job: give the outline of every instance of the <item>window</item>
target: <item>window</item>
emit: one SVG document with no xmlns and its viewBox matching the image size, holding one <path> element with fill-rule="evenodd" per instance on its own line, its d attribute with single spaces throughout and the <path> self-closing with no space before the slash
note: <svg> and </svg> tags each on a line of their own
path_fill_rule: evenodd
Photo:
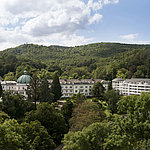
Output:
<svg viewBox="0 0 150 150">
<path fill-rule="evenodd" d="M 79 92 L 77 91 L 79 90 L 75 90 L 75 93 Z"/>
<path fill-rule="evenodd" d="M 83 92 L 83 90 L 81 89 L 78 91 Z"/>
</svg>

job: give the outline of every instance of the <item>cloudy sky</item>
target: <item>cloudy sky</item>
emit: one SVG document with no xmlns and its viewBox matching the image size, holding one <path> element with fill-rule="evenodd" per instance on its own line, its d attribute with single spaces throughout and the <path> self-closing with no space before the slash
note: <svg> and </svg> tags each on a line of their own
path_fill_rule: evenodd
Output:
<svg viewBox="0 0 150 150">
<path fill-rule="evenodd" d="M 0 0 L 0 50 L 4 50 L 4 49 L 17 46 L 21 44 L 28 43 L 40 44 L 49 46 L 50 45 L 57 45 L 72 46 L 100 42 L 113 42 L 136 43 L 150 43 L 150 23 L 149 19 L 150 13 L 150 0 Z"/>
</svg>

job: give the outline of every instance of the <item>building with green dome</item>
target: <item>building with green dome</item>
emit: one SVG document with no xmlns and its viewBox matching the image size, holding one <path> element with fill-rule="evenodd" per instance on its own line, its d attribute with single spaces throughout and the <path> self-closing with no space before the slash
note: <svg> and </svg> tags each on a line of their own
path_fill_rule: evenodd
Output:
<svg viewBox="0 0 150 150">
<path fill-rule="evenodd" d="M 17 79 L 17 83 L 20 84 L 29 84 L 31 79 L 31 76 L 27 75 L 27 73 L 28 72 L 24 71 L 24 75 L 22 75 Z"/>
<path fill-rule="evenodd" d="M 1 81 L 1 83 L 3 90 L 7 91 L 10 90 L 8 91 L 13 91 L 14 93 L 18 93 L 26 97 L 27 97 L 26 91 L 27 87 L 29 84 L 31 80 L 31 76 L 27 75 L 27 71 L 24 71 L 24 74 L 20 76 L 17 80 L 17 82 L 15 81 Z"/>
</svg>

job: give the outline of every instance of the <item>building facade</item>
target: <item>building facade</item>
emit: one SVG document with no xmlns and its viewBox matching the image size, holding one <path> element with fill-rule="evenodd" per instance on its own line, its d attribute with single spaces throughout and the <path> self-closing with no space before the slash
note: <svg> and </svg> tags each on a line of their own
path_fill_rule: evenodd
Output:
<svg viewBox="0 0 150 150">
<path fill-rule="evenodd" d="M 20 76 L 17 81 L 1 81 L 1 85 L 3 90 L 6 91 L 12 91 L 12 92 L 20 94 L 26 97 L 27 97 L 26 90 L 28 85 L 29 85 L 31 78 L 29 75 L 28 76 L 26 71 L 24 71 L 24 75 Z"/>
<path fill-rule="evenodd" d="M 101 82 L 105 89 L 107 89 L 108 83 L 109 82 L 99 79 L 60 79 L 60 84 L 62 88 L 62 97 L 70 97 L 74 94 L 76 94 L 80 93 L 86 96 L 91 96 L 91 90 L 93 86 L 93 84 L 97 82 Z M 52 81 L 53 80 L 48 80 L 51 86 Z"/>
<path fill-rule="evenodd" d="M 60 79 L 60 84 L 62 88 L 62 97 L 70 97 L 74 94 L 76 94 L 80 93 L 86 96 L 91 96 L 91 91 L 94 83 L 99 82 L 104 86 L 105 90 L 107 90 L 108 84 L 108 82 L 104 80 L 98 79 Z M 139 95 L 143 92 L 149 92 L 150 90 L 150 79 L 138 78 L 131 79 L 127 79 L 125 80 L 119 77 L 112 80 L 112 86 L 114 90 L 118 90 L 119 91 L 121 95 Z M 11 91 L 15 93 L 18 93 L 26 97 L 27 97 L 26 90 L 28 85 L 29 85 L 31 78 L 25 71 L 24 74 L 25 75 L 20 76 L 17 81 L 1 81 L 2 89 L 5 91 Z M 49 84 L 50 87 L 53 80 L 48 80 Z"/>
<path fill-rule="evenodd" d="M 94 83 L 98 82 L 98 81 L 102 83 L 105 89 L 107 89 L 108 84 L 107 81 L 106 81 L 99 79 L 66 79 L 60 79 L 60 84 L 62 88 L 62 97 L 70 97 L 74 94 L 76 94 L 80 93 L 86 96 L 91 96 L 91 90 L 93 86 Z M 25 74 L 20 77 L 19 77 L 17 81 L 1 81 L 1 83 L 3 90 L 7 91 L 11 91 L 15 93 L 18 93 L 26 97 L 27 97 L 26 91 L 27 87 L 29 84 L 31 77 L 28 75 Z M 53 80 L 48 80 L 49 84 L 50 87 Z"/>
<path fill-rule="evenodd" d="M 150 90 L 150 79 L 142 78 L 136 78 L 123 80 L 122 78 L 118 77 L 119 78 L 114 78 L 116 79 L 112 80 L 112 86 L 115 90 L 119 90 L 120 94 L 125 95 L 139 95 L 143 92 L 149 92 Z"/>
</svg>

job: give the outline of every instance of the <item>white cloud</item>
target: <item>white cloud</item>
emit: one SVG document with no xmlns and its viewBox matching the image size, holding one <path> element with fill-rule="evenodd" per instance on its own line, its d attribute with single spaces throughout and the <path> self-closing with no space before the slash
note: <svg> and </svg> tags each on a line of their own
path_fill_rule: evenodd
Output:
<svg viewBox="0 0 150 150">
<path fill-rule="evenodd" d="M 135 34 L 131 34 L 125 35 L 121 35 L 120 38 L 127 40 L 133 40 L 137 38 L 139 34 L 137 33 Z"/>
<path fill-rule="evenodd" d="M 104 3 L 105 5 L 110 4 L 114 4 L 119 3 L 119 0 L 104 0 Z"/>
<path fill-rule="evenodd" d="M 91 38 L 87 38 L 83 35 L 79 36 L 78 33 L 79 31 L 87 29 L 91 24 L 99 22 L 103 17 L 99 10 L 101 10 L 104 4 L 113 3 L 117 3 L 119 0 L 88 0 L 86 3 L 81 0 L 68 0 L 70 1 L 62 0 L 54 0 L 56 1 L 48 0 L 1 0 L 0 11 L 0 32 L 1 30 L 0 40 L 1 44 L 0 49 L 4 47 L 12 46 L 22 44 L 28 42 L 50 45 L 51 44 L 72 45 L 76 45 L 85 44 L 93 39 Z"/>
</svg>

